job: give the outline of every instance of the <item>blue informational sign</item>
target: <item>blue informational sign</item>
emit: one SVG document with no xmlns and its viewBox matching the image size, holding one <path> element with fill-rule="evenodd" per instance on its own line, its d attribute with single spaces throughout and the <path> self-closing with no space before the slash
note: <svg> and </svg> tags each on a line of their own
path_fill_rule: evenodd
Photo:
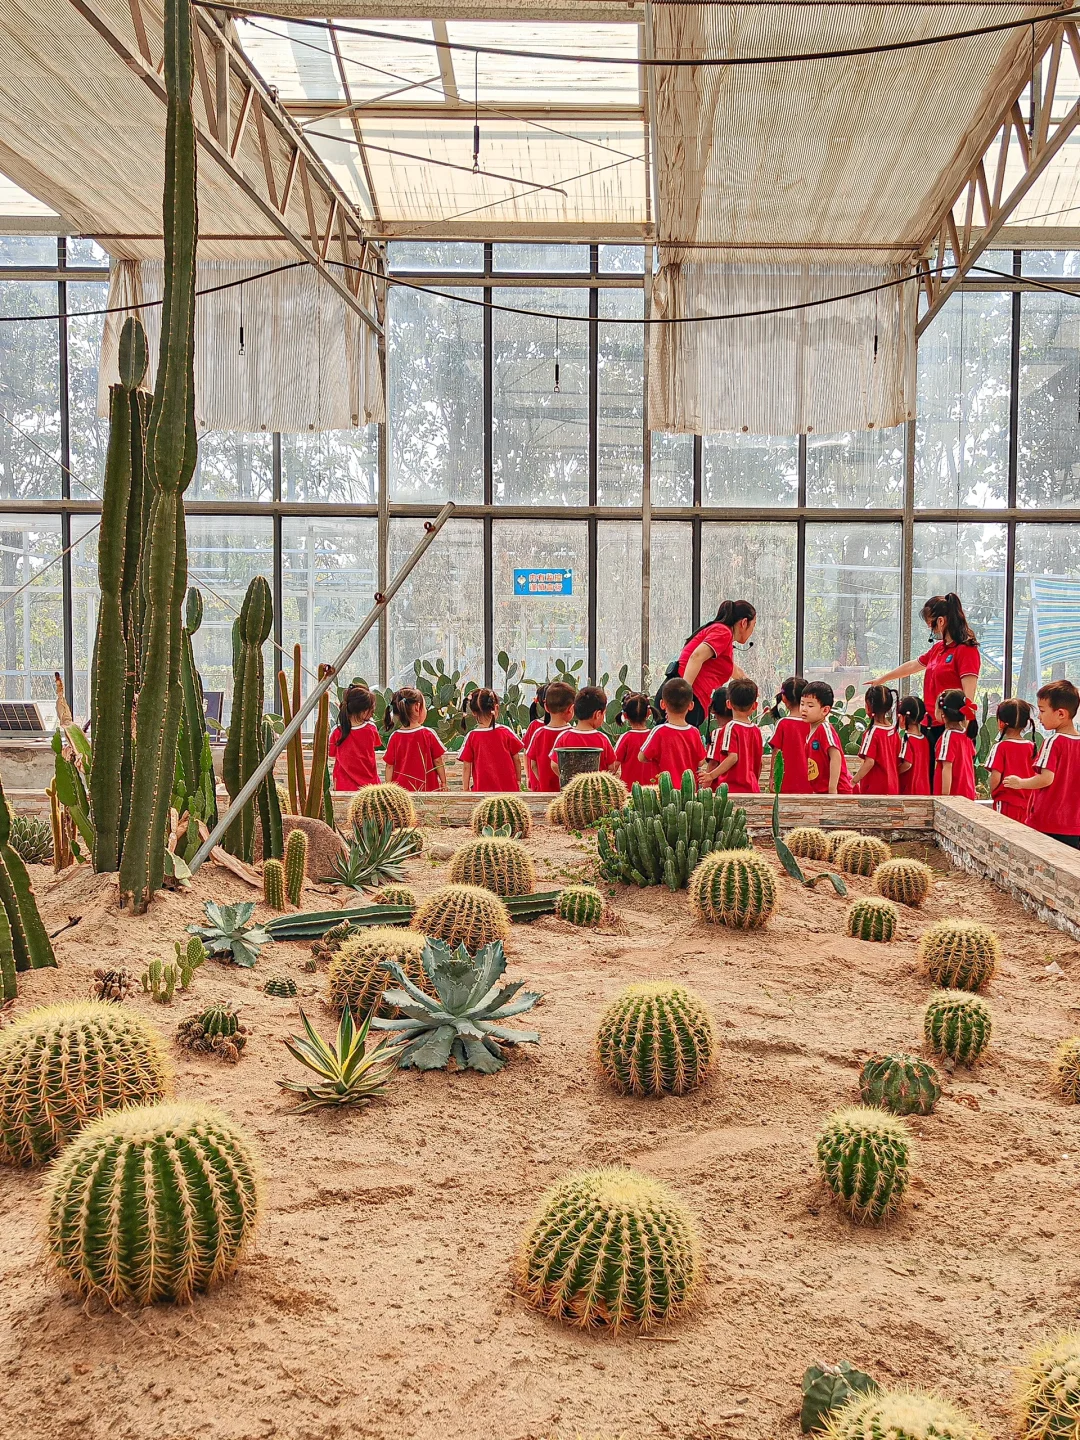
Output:
<svg viewBox="0 0 1080 1440">
<path fill-rule="evenodd" d="M 560 596 L 571 596 L 573 592 L 573 569 L 514 569 L 514 590 L 516 595 L 545 597 Z"/>
</svg>

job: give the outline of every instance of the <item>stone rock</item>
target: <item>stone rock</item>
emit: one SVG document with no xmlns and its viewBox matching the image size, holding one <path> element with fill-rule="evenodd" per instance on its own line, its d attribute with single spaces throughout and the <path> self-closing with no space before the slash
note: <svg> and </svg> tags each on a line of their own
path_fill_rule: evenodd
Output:
<svg viewBox="0 0 1080 1440">
<path fill-rule="evenodd" d="M 302 829 L 308 835 L 308 846 L 306 872 L 308 879 L 317 881 L 333 873 L 334 862 L 338 857 L 347 853 L 347 848 L 339 833 L 320 819 L 282 814 L 283 835 L 286 840 L 293 829 Z M 263 860 L 261 826 L 255 825 L 254 856 L 255 864 Z"/>
</svg>

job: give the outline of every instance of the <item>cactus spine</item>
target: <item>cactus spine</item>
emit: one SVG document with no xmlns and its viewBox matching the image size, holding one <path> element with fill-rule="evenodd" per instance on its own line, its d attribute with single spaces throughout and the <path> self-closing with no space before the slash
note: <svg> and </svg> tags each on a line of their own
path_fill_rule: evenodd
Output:
<svg viewBox="0 0 1080 1440">
<path fill-rule="evenodd" d="M 497 831 L 509 825 L 512 837 L 527 838 L 531 832 L 532 818 L 528 805 L 520 796 L 509 794 L 491 796 L 479 802 L 472 812 L 471 821 L 473 832 L 478 836 L 488 827 Z"/>
<path fill-rule="evenodd" d="M 599 891 L 592 885 L 571 885 L 562 891 L 556 903 L 555 912 L 558 918 L 580 927 L 595 927 L 601 924 L 604 914 L 604 901 Z"/>
<path fill-rule="evenodd" d="M 1001 949 L 997 934 L 988 926 L 971 920 L 944 920 L 930 927 L 920 938 L 918 955 L 924 974 L 939 988 L 977 992 L 985 988 L 993 976 L 1001 957 Z"/>
<path fill-rule="evenodd" d="M 1017 1373 L 1015 1410 L 1020 1440 L 1076 1440 L 1080 1435 L 1080 1332 L 1065 1332 L 1038 1345 Z"/>
<path fill-rule="evenodd" d="M 1073 1104 L 1080 1103 L 1080 1039 L 1073 1037 L 1062 1041 L 1056 1051 L 1052 1069 L 1054 1088 L 1060 1096 Z"/>
<path fill-rule="evenodd" d="M 683 1313 L 696 1297 L 702 1278 L 701 1248 L 694 1219 L 679 1199 L 662 1183 L 632 1171 L 612 1168 L 570 1174 L 545 1195 L 518 1254 L 515 1277 L 518 1290 L 533 1308 L 581 1328 L 648 1330 Z"/>
<path fill-rule="evenodd" d="M 901 1116 L 909 1114 L 929 1115 L 942 1094 L 937 1070 L 924 1059 L 904 1053 L 873 1057 L 865 1062 L 860 1073 L 860 1096 L 865 1105 L 884 1109 Z"/>
<path fill-rule="evenodd" d="M 425 936 L 392 927 L 371 927 L 344 939 L 330 960 L 327 976 L 329 1002 L 338 1009 L 348 1005 L 360 1021 L 372 1014 L 387 1014 L 382 1002 L 385 991 L 392 982 L 390 974 L 384 967 L 389 960 L 398 963 L 408 978 L 425 991 L 432 994 L 432 988 L 423 969 L 422 960 Z"/>
<path fill-rule="evenodd" d="M 414 827 L 417 822 L 416 812 L 410 793 L 392 782 L 373 786 L 366 786 L 357 791 L 350 803 L 348 814 L 349 826 L 363 825 L 364 821 L 371 819 L 380 830 L 388 821 L 395 830 Z"/>
<path fill-rule="evenodd" d="M 462 943 L 472 956 L 485 946 L 498 940 L 504 942 L 510 937 L 510 917 L 501 899 L 486 889 L 470 885 L 450 884 L 437 890 L 423 901 L 412 918 L 412 928 L 429 937 L 443 940 L 452 950 Z"/>
<path fill-rule="evenodd" d="M 56 961 L 50 938 L 41 919 L 26 866 L 10 842 L 11 813 L 0 783 L 0 979 L 4 1001 L 15 999 L 18 993 L 16 974 L 29 969 L 55 967 Z"/>
<path fill-rule="evenodd" d="M 282 911 L 286 909 L 284 867 L 280 860 L 269 858 L 264 862 L 263 873 L 263 888 L 264 904 L 275 910 Z"/>
<path fill-rule="evenodd" d="M 306 832 L 297 828 L 290 831 L 285 846 L 284 877 L 286 895 L 290 903 L 299 906 L 306 875 L 308 849 L 308 838 Z"/>
<path fill-rule="evenodd" d="M 908 1183 L 912 1144 L 911 1136 L 905 1121 L 888 1113 L 867 1107 L 854 1107 L 835 1112 L 828 1118 L 817 1139 L 817 1155 L 819 1174 L 842 1207 L 859 1223 L 883 1221 L 900 1207 Z"/>
<path fill-rule="evenodd" d="M 990 1042 L 992 1031 L 992 1013 L 988 1004 L 978 996 L 965 991 L 945 989 L 931 996 L 924 1017 L 924 1040 L 932 1051 L 965 1066 L 973 1065 L 981 1056 Z"/>
<path fill-rule="evenodd" d="M 81 1295 L 100 1296 L 114 1305 L 130 1300 L 143 1306 L 160 1300 L 184 1301 L 230 1274 L 252 1236 L 260 1208 L 259 1177 L 249 1140 L 227 1116 L 202 1104 L 165 1104 L 142 1106 L 100 1118 L 87 1127 L 62 1154 L 51 1174 L 47 1197 L 47 1244 L 55 1265 Z"/>
<path fill-rule="evenodd" d="M 627 788 L 618 778 L 605 772 L 591 772 L 576 776 L 561 790 L 563 822 L 569 829 L 584 829 L 597 824 L 604 816 L 622 808 L 628 798 Z"/>
<path fill-rule="evenodd" d="M 847 911 L 846 926 L 848 936 L 869 941 L 890 942 L 894 937 L 897 920 L 897 909 L 889 900 L 866 897 L 854 901 Z"/>
<path fill-rule="evenodd" d="M 874 875 L 875 888 L 880 895 L 895 902 L 912 907 L 919 907 L 929 894 L 933 879 L 933 871 L 921 861 L 900 858 L 890 860 L 879 866 Z"/>
<path fill-rule="evenodd" d="M 713 1067 L 717 1041 L 709 1010 L 695 994 L 671 982 L 645 982 L 630 985 L 603 1014 L 596 1038 L 596 1055 L 602 1072 L 612 1085 L 623 1094 L 659 1096 L 684 1094 L 700 1085 Z"/>
<path fill-rule="evenodd" d="M 878 867 L 891 858 L 891 848 L 883 841 L 873 836 L 859 836 L 846 839 L 835 851 L 835 860 L 841 871 L 861 876 L 872 876 Z"/>
<path fill-rule="evenodd" d="M 234 660 L 232 709 L 222 766 L 223 779 L 232 800 L 252 775 L 263 756 L 263 736 L 264 673 L 262 647 L 270 635 L 273 622 L 272 598 L 269 584 L 263 576 L 256 576 L 251 581 L 245 595 L 235 633 L 239 649 Z M 252 861 L 256 803 L 254 797 L 238 810 L 225 838 L 225 848 L 248 863 Z M 279 858 L 281 850 L 268 843 L 267 827 L 264 823 L 264 855 Z M 268 777 L 259 794 L 260 817 L 266 788 L 272 788 L 272 777 Z"/>
<path fill-rule="evenodd" d="M 667 772 L 662 773 L 657 787 L 644 788 L 635 782 L 628 804 L 615 814 L 605 818 L 598 831 L 597 841 L 603 877 L 643 886 L 666 884 L 672 891 L 685 887 L 699 861 L 712 852 L 750 847 L 744 809 L 734 807 L 724 784 L 716 792 L 708 788 L 698 790 L 693 772 L 686 771 L 677 790 Z"/>
<path fill-rule="evenodd" d="M 776 901 L 775 877 L 771 866 L 752 850 L 716 851 L 705 858 L 690 877 L 689 896 L 691 909 L 698 919 L 739 928 L 756 928 L 764 925 L 772 914 Z"/>
<path fill-rule="evenodd" d="M 953 1405 L 935 1396 L 911 1391 L 880 1391 L 875 1389 L 871 1394 L 854 1394 L 841 1409 L 830 1414 L 822 1440 L 881 1440 L 941 1440 L 991 1440 L 986 1431 Z"/>
<path fill-rule="evenodd" d="M 452 883 L 484 887 L 500 896 L 517 896 L 531 894 L 535 891 L 536 873 L 532 858 L 521 843 L 510 838 L 489 836 L 477 839 L 462 846 L 455 852 L 447 874 Z"/>
<path fill-rule="evenodd" d="M 829 838 L 823 830 L 815 827 L 796 827 L 787 834 L 785 842 L 794 857 L 824 862 L 830 860 L 832 849 Z"/>
<path fill-rule="evenodd" d="M 297 996 L 297 987 L 295 981 L 290 977 L 275 976 L 268 978 L 264 987 L 264 993 L 275 998 L 291 998 Z"/>
</svg>

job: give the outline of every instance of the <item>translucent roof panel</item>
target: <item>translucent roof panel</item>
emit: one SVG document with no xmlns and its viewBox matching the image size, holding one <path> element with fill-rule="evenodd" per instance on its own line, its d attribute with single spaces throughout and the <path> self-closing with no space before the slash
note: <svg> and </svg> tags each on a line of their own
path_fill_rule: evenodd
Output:
<svg viewBox="0 0 1080 1440">
<path fill-rule="evenodd" d="M 477 81 L 480 102 L 533 102 L 553 104 L 585 103 L 630 106 L 639 104 L 638 70 L 632 65 L 622 66 L 591 64 L 570 57 L 592 55 L 638 57 L 638 26 L 631 24 L 492 23 L 451 21 L 447 24 L 448 38 L 453 42 L 564 55 L 566 59 L 546 60 L 490 53 L 475 55 L 460 51 L 451 52 L 460 96 L 473 100 Z"/>
<path fill-rule="evenodd" d="M 4 175 L 0 173 L 0 216 L 35 217 L 54 216 L 56 212 L 25 190 L 21 188 Z"/>
<path fill-rule="evenodd" d="M 320 100 L 345 101 L 329 37 L 322 31 L 285 20 L 261 20 L 239 21 L 237 27 L 243 49 L 267 83 L 276 86 L 283 100 Z"/>
<path fill-rule="evenodd" d="M 440 52 L 432 45 L 413 44 L 389 36 L 413 36 L 429 41 L 435 38 L 431 22 L 414 20 L 371 21 L 340 23 L 388 33 L 385 40 L 338 30 L 337 37 L 345 68 L 345 74 L 353 100 L 364 103 L 402 101 L 412 104 L 425 102 L 440 103 L 447 98 L 441 79 Z"/>
</svg>

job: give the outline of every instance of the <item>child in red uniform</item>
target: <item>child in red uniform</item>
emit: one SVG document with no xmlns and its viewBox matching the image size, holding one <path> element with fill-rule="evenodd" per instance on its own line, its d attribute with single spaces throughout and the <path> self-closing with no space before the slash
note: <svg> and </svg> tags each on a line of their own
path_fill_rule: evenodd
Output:
<svg viewBox="0 0 1080 1440">
<path fill-rule="evenodd" d="M 809 735 L 809 724 L 800 716 L 799 705 L 806 683 L 802 677 L 792 676 L 784 680 L 771 713 L 778 721 L 768 742 L 770 749 L 776 754 L 782 755 L 784 761 L 781 794 L 804 794 L 808 792 L 806 743 Z M 787 713 L 780 717 L 779 710 L 782 702 Z"/>
<path fill-rule="evenodd" d="M 380 783 L 375 756 L 380 733 L 373 719 L 374 698 L 365 685 L 350 685 L 346 691 L 339 710 L 339 721 L 329 739 L 329 757 L 334 760 L 333 788 L 338 791 L 354 791 L 362 787 Z"/>
<path fill-rule="evenodd" d="M 727 702 L 733 716 L 715 738 L 713 749 L 714 765 L 704 768 L 702 780 L 714 788 L 727 783 L 729 793 L 747 794 L 760 792 L 760 773 L 763 751 L 763 737 L 760 729 L 751 719 L 758 697 L 758 686 L 752 679 L 732 680 L 727 687 Z"/>
<path fill-rule="evenodd" d="M 550 763 L 551 750 L 560 732 L 569 728 L 573 715 L 575 691 L 568 683 L 556 681 L 547 685 L 543 704 L 549 715 L 549 722 L 534 731 L 526 746 L 525 753 L 530 789 L 536 792 L 552 792 L 560 789 L 557 774 L 552 771 Z"/>
<path fill-rule="evenodd" d="M 898 731 L 900 743 L 898 769 L 901 795 L 931 795 L 930 768 L 930 742 L 921 725 L 925 716 L 925 707 L 920 697 L 914 694 L 903 697 L 897 708 Z"/>
<path fill-rule="evenodd" d="M 865 691 L 865 706 L 872 723 L 865 733 L 859 753 L 860 765 L 853 779 L 855 792 L 862 794 L 898 795 L 900 791 L 898 766 L 900 746 L 899 737 L 890 720 L 894 704 L 895 692 L 883 685 L 873 684 Z"/>
<path fill-rule="evenodd" d="M 420 691 L 412 687 L 404 687 L 393 694 L 392 707 L 397 727 L 388 739 L 384 755 L 385 779 L 411 791 L 447 790 L 444 756 L 446 748 L 435 732 L 424 725 L 427 713 L 425 700 Z"/>
<path fill-rule="evenodd" d="M 938 697 L 938 711 L 944 722 L 945 728 L 939 740 L 935 758 L 934 781 L 934 793 L 946 797 L 975 799 L 974 745 L 967 733 L 968 720 L 966 695 L 962 690 L 952 689 L 941 692 Z"/>
<path fill-rule="evenodd" d="M 829 719 L 835 696 L 832 687 L 823 681 L 812 681 L 805 686 L 800 701 L 800 713 L 809 726 L 806 748 L 808 793 L 852 794 L 852 783 L 839 738 Z"/>
<path fill-rule="evenodd" d="M 705 755 L 705 747 L 699 731 L 686 723 L 686 716 L 694 704 L 694 690 L 682 677 L 673 677 L 665 682 L 660 693 L 660 702 L 667 722 L 654 728 L 648 735 L 641 749 L 639 759 L 655 764 L 658 774 L 667 772 L 676 786 L 680 785 L 684 772 L 689 769 L 696 777 Z"/>
<path fill-rule="evenodd" d="M 547 685 L 542 684 L 537 687 L 534 700 L 530 707 L 530 722 L 523 737 L 523 744 L 527 750 L 529 744 L 534 734 L 548 723 L 549 717 L 544 703 Z M 529 789 L 533 789 L 531 773 L 527 775 Z"/>
<path fill-rule="evenodd" d="M 995 808 L 1000 813 L 1022 824 L 1028 823 L 1032 798 L 1030 792 L 1005 788 L 1002 782 L 1007 775 L 1030 779 L 1034 774 L 1035 747 L 1031 738 L 1025 738 L 1022 732 L 1032 725 L 1032 711 L 1028 702 L 1018 699 L 1008 699 L 1000 703 L 995 712 L 999 727 L 999 737 L 992 747 L 988 757 L 989 785 Z"/>
<path fill-rule="evenodd" d="M 723 758 L 719 746 L 725 727 L 734 718 L 728 700 L 728 686 L 725 684 L 714 689 L 711 694 L 708 716 L 711 737 L 706 746 L 706 760 L 699 769 L 699 783 L 714 788 L 718 782 L 706 778 L 712 767 L 717 766 Z"/>
<path fill-rule="evenodd" d="M 581 689 L 575 697 L 573 710 L 575 722 L 573 727 L 557 735 L 551 749 L 549 762 L 557 780 L 559 775 L 558 752 L 563 749 L 597 749 L 601 751 L 599 769 L 605 771 L 617 770 L 618 766 L 614 749 L 610 741 L 600 728 L 606 714 L 608 699 L 606 693 L 598 687 L 587 686 Z"/>
<path fill-rule="evenodd" d="M 509 727 L 498 725 L 499 701 L 493 690 L 482 688 L 470 692 L 468 706 L 478 723 L 467 735 L 459 757 L 462 763 L 462 791 L 519 791 L 524 774 L 523 742 Z"/>
<path fill-rule="evenodd" d="M 640 760 L 639 753 L 648 730 L 651 713 L 651 704 L 647 696 L 636 692 L 624 698 L 621 718 L 630 726 L 615 744 L 615 756 L 620 768 L 618 774 L 629 789 L 635 782 L 645 785 L 656 784 L 657 772 L 654 765 Z"/>
<path fill-rule="evenodd" d="M 1061 680 L 1042 687 L 1037 694 L 1040 726 L 1048 732 L 1036 763 L 1039 773 L 1027 779 L 1011 775 L 1002 780 L 1002 786 L 1015 791 L 1029 790 L 1035 792 L 1029 823 L 1034 829 L 1080 851 L 1080 737 L 1073 722 L 1080 704 L 1080 693 L 1072 682 Z"/>
</svg>

